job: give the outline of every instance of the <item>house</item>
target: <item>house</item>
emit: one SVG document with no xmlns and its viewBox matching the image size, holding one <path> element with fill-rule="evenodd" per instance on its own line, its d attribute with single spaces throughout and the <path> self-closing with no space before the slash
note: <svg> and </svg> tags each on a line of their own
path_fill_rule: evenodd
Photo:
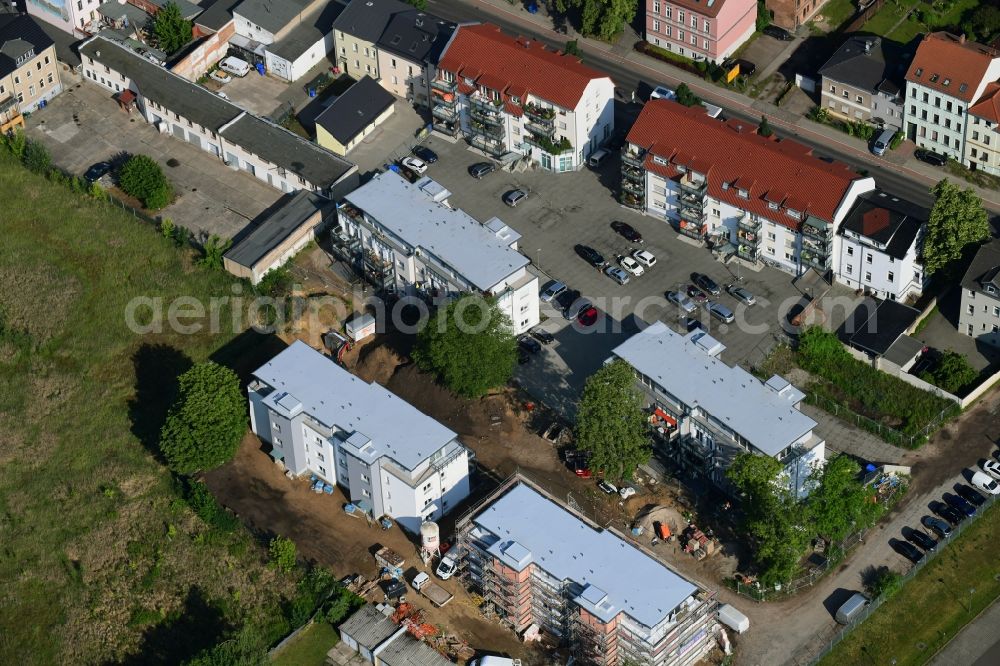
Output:
<svg viewBox="0 0 1000 666">
<path fill-rule="evenodd" d="M 379 75 L 379 81 L 385 88 L 398 97 L 409 100 L 422 107 L 429 108 L 431 103 L 429 85 L 436 75 L 436 67 L 442 52 L 455 28 L 455 24 L 416 10 L 394 13 L 376 43 Z"/>
<path fill-rule="evenodd" d="M 323 0 L 244 0 L 232 9 L 236 34 L 229 40 L 232 47 L 251 65 L 263 64 L 270 74 L 287 81 L 295 81 L 324 59 L 334 47 L 333 23 L 344 7 L 340 3 Z"/>
<path fill-rule="evenodd" d="M 452 663 L 426 644 L 413 637 L 406 628 L 395 624 L 389 619 L 394 609 L 389 606 L 366 604 L 340 625 L 338 629 L 342 642 L 359 654 L 365 663 L 381 666 L 448 666 Z"/>
<path fill-rule="evenodd" d="M 895 376 L 909 372 L 924 348 L 924 343 L 907 334 L 920 314 L 919 310 L 895 301 L 865 298 L 848 316 L 836 333 L 841 342 L 849 348 L 861 353 L 854 355 L 874 364 L 877 369 Z"/>
<path fill-rule="evenodd" d="M 638 389 L 652 413 L 669 425 L 674 432 L 662 453 L 672 457 L 682 466 L 703 475 L 723 489 L 728 489 L 725 471 L 738 454 L 747 452 L 772 457 L 781 463 L 789 490 L 797 497 L 805 497 L 811 491 L 810 474 L 824 463 L 825 443 L 814 431 L 817 424 L 798 409 L 806 394 L 776 374 L 764 383 L 740 367 L 727 365 L 719 358 L 726 347 L 704 331 L 696 330 L 686 335 L 675 333 L 662 322 L 658 321 L 628 339 L 612 351 L 612 359 L 621 359 L 634 370 Z"/>
<path fill-rule="evenodd" d="M 812 267 L 824 274 L 834 269 L 834 232 L 861 193 L 875 189 L 873 178 L 859 176 L 848 164 L 820 159 L 807 147 L 788 139 L 766 138 L 757 134 L 755 126 L 738 118 L 723 122 L 710 118 L 701 107 L 687 108 L 674 101 L 660 99 L 647 102 L 626 138 L 622 154 L 622 203 L 675 226 L 681 235 L 700 244 L 711 237 L 714 250 L 737 254 L 744 262 L 769 264 L 798 276 Z"/>
<path fill-rule="evenodd" d="M 316 142 L 321 146 L 339 155 L 345 155 L 392 115 L 395 98 L 367 74 L 336 99 L 315 119 L 316 129 Z"/>
<path fill-rule="evenodd" d="M 381 79 L 377 43 L 394 15 L 412 11 L 414 7 L 398 0 L 352 0 L 334 23 L 334 28 L 336 37 L 337 63 L 341 70 L 357 80 L 366 75 L 377 80 Z"/>
<path fill-rule="evenodd" d="M 80 46 L 83 78 L 91 83 L 99 85 L 113 93 L 134 95 L 141 117 L 160 130 L 217 156 L 221 163 L 242 170 L 283 192 L 306 190 L 316 192 L 328 198 L 337 198 L 358 185 L 357 166 L 297 135 L 247 111 L 201 87 L 147 60 L 124 45 L 98 34 Z"/>
<path fill-rule="evenodd" d="M 519 635 L 535 627 L 574 652 L 574 663 L 611 665 L 621 664 L 624 655 L 630 663 L 687 665 L 696 663 L 715 646 L 719 629 L 714 594 L 674 571 L 611 528 L 603 528 L 579 512 L 565 505 L 523 477 L 513 476 L 460 519 L 456 525 L 457 553 L 461 554 L 465 585 L 483 598 L 483 606 Z"/>
<path fill-rule="evenodd" d="M 959 332 L 974 338 L 979 342 L 1000 347 L 1000 241 L 993 239 L 978 249 L 970 265 L 962 279 L 962 289 L 961 306 L 959 317 Z"/>
<path fill-rule="evenodd" d="M 927 279 L 920 261 L 922 239 L 929 214 L 928 210 L 880 190 L 874 190 L 859 196 L 855 204 L 842 222 L 836 239 L 837 255 L 835 277 L 838 282 L 874 295 L 879 298 L 900 301 L 921 295 Z"/>
<path fill-rule="evenodd" d="M 770 17 L 772 24 L 793 32 L 805 24 L 811 18 L 826 4 L 826 0 L 765 0 L 765 5 Z"/>
<path fill-rule="evenodd" d="M 235 276 L 247 279 L 255 286 L 270 271 L 283 265 L 310 242 L 316 239 L 319 232 L 323 230 L 334 209 L 330 201 L 313 192 L 302 190 L 287 195 L 278 208 L 256 223 L 251 225 L 235 239 L 231 248 L 225 252 L 223 259 L 225 269 Z"/>
<path fill-rule="evenodd" d="M 104 0 L 24 0 L 23 5 L 28 14 L 57 27 L 62 30 L 78 37 L 83 37 L 87 35 L 92 23 L 98 20 L 99 16 L 97 10 Z"/>
<path fill-rule="evenodd" d="M 756 31 L 757 0 L 712 0 L 706 3 L 699 0 L 645 0 L 646 16 L 646 41 L 693 60 L 706 60 L 716 63 L 720 63 L 734 53 Z"/>
<path fill-rule="evenodd" d="M 44 105 L 62 91 L 54 42 L 30 15 L 0 14 L 0 132 L 5 133 L 24 126 L 23 113 L 30 112 Z"/>
<path fill-rule="evenodd" d="M 1000 113 L 1000 82 L 989 82 L 977 102 L 970 107 L 968 113 L 968 128 L 963 159 L 963 163 L 973 170 L 980 170 L 995 175 L 1000 175 Z"/>
<path fill-rule="evenodd" d="M 470 24 L 456 29 L 439 62 L 437 75 L 432 84 L 434 129 L 448 136 L 463 135 L 470 144 L 490 156 L 504 159 L 524 157 L 546 170 L 558 172 L 573 171 L 585 165 L 588 157 L 611 135 L 614 125 L 613 82 L 606 74 L 583 65 L 579 58 L 550 49 L 530 39 L 507 37 L 493 24 Z"/>
<path fill-rule="evenodd" d="M 982 97 L 988 83 L 1000 79 L 1000 52 L 984 45 L 966 40 L 964 35 L 957 36 L 944 32 L 927 33 L 920 42 L 906 75 L 906 95 L 904 117 L 907 138 L 922 147 L 957 160 L 965 159 L 965 145 L 969 122 L 967 118 L 969 107 Z"/>
<path fill-rule="evenodd" d="M 297 341 L 255 371 L 248 389 L 252 430 L 272 448 L 270 455 L 294 475 L 314 475 L 326 483 L 339 485 L 350 500 L 373 518 L 387 515 L 415 534 L 424 520 L 437 520 L 469 496 L 469 452 L 458 440 L 456 434 L 379 385 L 363 381 L 301 341 Z"/>
<path fill-rule="evenodd" d="M 818 71 L 820 76 L 821 106 L 833 115 L 849 121 L 861 121 L 888 128 L 901 130 L 903 126 L 903 90 L 906 68 L 912 55 L 897 45 L 879 37 L 851 35 Z"/>
<path fill-rule="evenodd" d="M 510 318 L 515 334 L 521 334 L 539 323 L 538 277 L 527 268 L 531 261 L 516 249 L 520 235 L 497 218 L 480 223 L 463 211 L 447 204 L 449 192 L 428 177 L 411 184 L 394 171 L 386 171 L 346 196 L 338 208 L 339 226 L 331 236 L 341 256 L 380 291 L 440 300 L 466 293 L 486 294 L 495 297 L 499 309 Z"/>
</svg>

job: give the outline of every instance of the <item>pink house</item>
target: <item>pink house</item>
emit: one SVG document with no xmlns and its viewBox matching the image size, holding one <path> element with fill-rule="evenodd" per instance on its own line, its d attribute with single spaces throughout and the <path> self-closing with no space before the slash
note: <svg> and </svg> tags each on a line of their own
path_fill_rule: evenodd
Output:
<svg viewBox="0 0 1000 666">
<path fill-rule="evenodd" d="M 756 0 L 646 0 L 646 41 L 683 56 L 696 60 L 707 60 L 720 63 L 731 54 L 755 32 L 757 8 Z"/>
</svg>

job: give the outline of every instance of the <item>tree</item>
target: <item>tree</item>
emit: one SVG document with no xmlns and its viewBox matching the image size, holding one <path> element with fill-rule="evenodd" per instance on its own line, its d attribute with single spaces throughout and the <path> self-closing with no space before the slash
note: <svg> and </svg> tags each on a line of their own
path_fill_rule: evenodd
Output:
<svg viewBox="0 0 1000 666">
<path fill-rule="evenodd" d="M 563 53 L 568 55 L 572 55 L 578 57 L 582 57 L 582 52 L 579 47 L 578 40 L 574 39 L 566 42 Z"/>
<path fill-rule="evenodd" d="M 816 485 L 808 499 L 811 517 L 817 533 L 833 541 L 840 541 L 859 529 L 871 526 L 878 517 L 878 506 L 872 502 L 871 492 L 865 488 L 860 479 L 860 467 L 854 460 L 844 455 L 837 455 L 827 461 L 825 465 L 814 472 L 813 477 Z"/>
<path fill-rule="evenodd" d="M 275 569 L 283 573 L 289 573 L 295 568 L 297 554 L 295 545 L 293 541 L 284 537 L 276 536 L 269 541 L 269 549 L 270 565 Z"/>
<path fill-rule="evenodd" d="M 223 269 L 223 256 L 232 244 L 230 239 L 222 239 L 215 235 L 211 235 L 204 244 L 202 249 L 203 255 L 199 260 L 201 265 L 208 268 L 219 269 Z"/>
<path fill-rule="evenodd" d="M 761 31 L 770 25 L 771 25 L 771 16 L 769 11 L 766 6 L 765 0 L 757 0 L 756 31 Z"/>
<path fill-rule="evenodd" d="M 685 83 L 681 83 L 676 90 L 676 101 L 681 104 L 688 107 L 692 107 L 700 104 L 702 100 L 690 90 L 690 89 Z"/>
<path fill-rule="evenodd" d="M 967 29 L 971 29 L 980 40 L 986 41 L 1000 30 L 1000 8 L 990 4 L 984 4 L 977 7 L 971 14 L 968 20 Z"/>
<path fill-rule="evenodd" d="M 757 132 L 760 136 L 765 137 L 769 137 L 773 135 L 773 131 L 766 117 L 762 115 L 760 124 L 758 126 Z"/>
<path fill-rule="evenodd" d="M 774 511 L 779 499 L 777 480 L 782 468 L 780 462 L 772 457 L 747 453 L 736 456 L 725 475 L 743 497 L 743 508 L 747 516 L 753 519 L 761 518 Z"/>
<path fill-rule="evenodd" d="M 882 595 L 887 600 L 902 588 L 903 578 L 901 574 L 886 567 L 880 567 L 874 574 L 868 585 L 866 586 L 872 599 L 876 599 Z"/>
<path fill-rule="evenodd" d="M 173 196 L 173 191 L 171 186 L 159 165 L 151 158 L 145 155 L 134 155 L 129 158 L 122 167 L 119 173 L 119 184 L 126 193 L 140 200 L 145 208 L 152 210 L 157 210 L 169 204 Z"/>
<path fill-rule="evenodd" d="M 555 0 L 554 7 L 557 12 L 565 14 L 571 9 L 579 9 L 581 33 L 588 36 L 595 35 L 606 41 L 614 39 L 635 17 L 639 5 L 633 0 Z"/>
<path fill-rule="evenodd" d="M 159 48 L 169 54 L 176 52 L 190 41 L 192 37 L 192 26 L 190 21 L 185 20 L 178 5 L 173 2 L 168 2 L 162 6 L 153 19 L 153 32 L 156 36 Z"/>
<path fill-rule="evenodd" d="M 601 368 L 587 380 L 579 406 L 576 422 L 577 447 L 590 453 L 590 468 L 604 473 L 606 477 L 617 481 L 631 479 L 637 466 L 648 462 L 651 452 L 647 430 L 647 422 L 635 384 L 635 376 L 631 368 L 623 361 L 617 360 Z"/>
<path fill-rule="evenodd" d="M 172 406 L 161 430 L 160 448 L 170 468 L 183 475 L 217 467 L 233 457 L 246 430 L 245 404 L 238 377 L 232 370 L 210 361 L 197 364 L 178 378 L 178 398 Z"/>
<path fill-rule="evenodd" d="M 494 299 L 487 299 L 476 294 L 468 294 L 441 307 L 418 333 L 412 356 L 420 368 L 435 373 L 441 381 L 453 391 L 465 397 L 480 397 L 493 388 L 504 385 L 511 377 L 517 356 L 516 343 L 509 318 L 500 311 Z"/>
<path fill-rule="evenodd" d="M 964 387 L 969 385 L 977 379 L 979 373 L 970 365 L 966 357 L 953 351 L 944 351 L 937 364 L 930 371 L 926 371 L 920 374 L 920 378 L 933 384 L 950 393 L 955 394 Z"/>
<path fill-rule="evenodd" d="M 981 200 L 970 187 L 962 189 L 945 178 L 930 190 L 935 197 L 935 202 L 930 213 L 923 245 L 923 256 L 925 268 L 930 275 L 945 270 L 945 274 L 953 274 L 967 249 L 989 238 L 990 232 L 988 217 Z"/>
</svg>

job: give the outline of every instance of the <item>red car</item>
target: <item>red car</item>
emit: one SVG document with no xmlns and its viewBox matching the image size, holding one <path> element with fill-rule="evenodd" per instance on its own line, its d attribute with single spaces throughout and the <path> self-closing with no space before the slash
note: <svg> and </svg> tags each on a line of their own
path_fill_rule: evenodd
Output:
<svg viewBox="0 0 1000 666">
<path fill-rule="evenodd" d="M 577 319 L 580 324 L 588 327 L 596 323 L 599 315 L 598 309 L 592 306 L 585 309 L 578 314 Z"/>
<path fill-rule="evenodd" d="M 583 478 L 587 479 L 591 478 L 592 474 L 588 464 L 585 460 L 577 460 L 574 464 L 574 471 L 577 476 Z"/>
<path fill-rule="evenodd" d="M 698 287 L 694 285 L 688 285 L 686 292 L 689 297 L 697 303 L 704 303 L 707 299 L 707 294 L 702 290 Z"/>
</svg>

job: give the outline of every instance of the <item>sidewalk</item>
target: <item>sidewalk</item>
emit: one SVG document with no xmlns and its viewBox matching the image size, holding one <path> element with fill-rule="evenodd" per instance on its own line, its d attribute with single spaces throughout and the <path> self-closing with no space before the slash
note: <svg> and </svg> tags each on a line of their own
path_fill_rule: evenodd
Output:
<svg viewBox="0 0 1000 666">
<path fill-rule="evenodd" d="M 956 664 L 964 664 L 972 666 L 983 666 L 1000 663 L 1000 639 L 997 634 L 997 627 L 1000 627 L 1000 603 L 995 602 L 959 632 L 930 662 L 930 666 L 950 666 Z"/>
<path fill-rule="evenodd" d="M 551 19 L 541 13 L 533 14 L 504 0 L 478 0 L 474 3 L 482 12 L 503 17 L 542 33 L 547 38 L 560 43 L 577 38 L 586 61 L 586 53 L 600 53 L 602 58 L 625 66 L 635 73 L 669 85 L 687 84 L 692 91 L 709 102 L 753 116 L 767 115 L 772 127 L 833 146 L 862 163 L 885 168 L 887 161 L 896 167 L 896 171 L 913 180 L 932 186 L 948 175 L 942 170 L 923 163 L 912 157 L 912 152 L 901 148 L 886 158 L 877 158 L 869 152 L 866 142 L 829 127 L 790 113 L 770 103 L 754 100 L 734 91 L 716 86 L 685 71 L 637 52 L 624 42 L 635 37 L 629 28 L 615 45 L 581 36 L 570 28 L 566 34 L 553 31 Z M 1000 211 L 1000 193 L 960 181 L 959 185 L 972 187 L 987 207 Z"/>
</svg>

